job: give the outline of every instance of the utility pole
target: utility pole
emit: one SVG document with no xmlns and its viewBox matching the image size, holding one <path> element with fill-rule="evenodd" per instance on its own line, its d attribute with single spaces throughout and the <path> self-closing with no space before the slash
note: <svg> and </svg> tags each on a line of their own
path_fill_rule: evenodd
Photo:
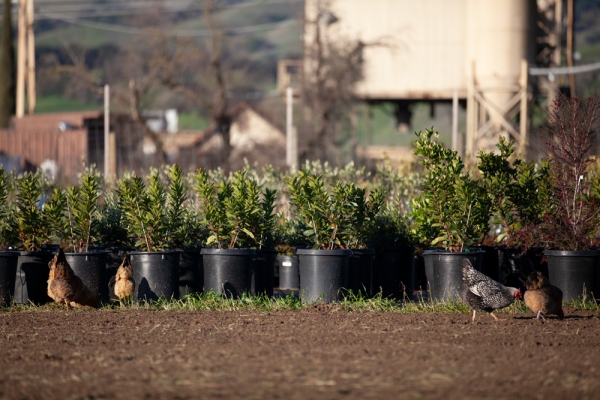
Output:
<svg viewBox="0 0 600 400">
<path fill-rule="evenodd" d="M 562 20 L 563 12 L 563 0 L 556 0 L 554 7 L 554 33 L 553 40 L 554 50 L 552 51 L 551 62 L 551 67 L 561 67 L 562 47 L 562 40 L 563 24 Z M 556 97 L 556 93 L 560 87 L 559 79 L 553 75 L 550 78 L 548 92 L 548 107 L 551 107 Z"/>
<path fill-rule="evenodd" d="M 453 94 L 452 107 L 452 149 L 456 151 L 460 150 L 459 149 L 458 138 L 458 91 L 454 90 Z"/>
<path fill-rule="evenodd" d="M 16 117 L 19 118 L 23 117 L 24 113 L 25 95 L 25 87 L 26 55 L 26 12 L 27 0 L 20 0 L 18 6 L 18 28 L 17 51 L 17 71 L 16 94 Z"/>
<path fill-rule="evenodd" d="M 567 7 L 567 55 L 566 53 L 567 63 L 568 67 L 572 68 L 574 65 L 573 61 L 574 37 L 574 0 L 568 0 Z M 575 77 L 573 73 L 569 73 L 569 82 L 571 99 L 575 97 L 576 90 L 575 83 Z"/>
<path fill-rule="evenodd" d="M 297 139 L 297 133 L 293 126 L 293 91 L 292 87 L 287 87 L 286 92 L 286 163 L 292 171 L 296 171 L 298 162 Z"/>
<path fill-rule="evenodd" d="M 28 114 L 34 114 L 36 106 L 36 83 L 35 72 L 36 68 L 35 57 L 35 51 L 34 20 L 34 0 L 26 0 L 27 4 L 27 11 L 26 19 L 27 29 L 27 77 L 28 99 Z"/>
<path fill-rule="evenodd" d="M 34 5 L 33 0 L 19 0 L 18 15 L 17 65 L 16 105 L 16 117 L 19 118 L 23 117 L 25 112 L 25 86 L 27 83 L 28 95 L 28 110 L 30 114 L 34 113 L 36 105 L 35 59 L 35 41 L 33 25 L 34 21 Z"/>
<path fill-rule="evenodd" d="M 520 102 L 520 112 L 519 116 L 520 126 L 520 144 L 519 142 L 521 157 L 526 157 L 527 153 L 528 141 L 529 115 L 528 102 L 529 65 L 526 59 L 521 59 L 520 90 L 521 97 Z"/>
<path fill-rule="evenodd" d="M 110 138 L 109 140 L 110 132 L 110 89 L 108 84 L 105 84 L 104 89 L 104 175 L 105 179 L 109 179 L 110 167 Z"/>
</svg>

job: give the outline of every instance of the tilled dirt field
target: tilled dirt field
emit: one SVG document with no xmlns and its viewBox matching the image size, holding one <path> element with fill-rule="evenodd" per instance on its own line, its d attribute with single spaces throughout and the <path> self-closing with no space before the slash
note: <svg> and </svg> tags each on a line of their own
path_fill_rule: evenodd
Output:
<svg viewBox="0 0 600 400">
<path fill-rule="evenodd" d="M 196 399 L 231 398 L 264 399 L 354 399 L 436 398 L 451 399 L 480 398 L 600 399 L 600 314 L 568 311 L 565 320 L 550 319 L 545 323 L 533 319 L 533 315 L 500 316 L 504 319 L 498 322 L 483 314 L 474 325 L 465 314 L 436 314 L 354 313 L 323 305 L 296 312 L 187 312 L 127 310 L 0 312 L 0 397 L 10 399 L 95 399 L 108 398 Z"/>
</svg>

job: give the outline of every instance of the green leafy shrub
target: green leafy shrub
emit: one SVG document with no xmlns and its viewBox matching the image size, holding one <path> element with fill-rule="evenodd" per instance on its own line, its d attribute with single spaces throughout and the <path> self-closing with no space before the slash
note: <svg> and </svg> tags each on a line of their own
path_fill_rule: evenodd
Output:
<svg viewBox="0 0 600 400">
<path fill-rule="evenodd" d="M 206 219 L 210 235 L 206 241 L 206 245 L 223 249 L 231 249 L 257 239 L 251 231 L 253 223 L 260 219 L 260 189 L 255 180 L 249 178 L 245 170 L 236 171 L 230 179 L 223 179 L 218 186 L 205 169 L 199 169 L 196 174 L 196 183 L 195 187 L 198 197 L 200 214 Z"/>
<path fill-rule="evenodd" d="M 301 219 L 293 217 L 284 217 L 280 214 L 278 215 L 279 220 L 275 227 L 274 238 L 274 246 L 278 253 L 284 255 L 293 255 L 296 247 L 306 247 L 312 245 L 311 241 L 303 234 L 308 228 Z"/>
<path fill-rule="evenodd" d="M 500 137 L 497 146 L 499 153 L 479 151 L 477 166 L 482 175 L 482 184 L 489 198 L 493 224 L 501 225 L 503 229 L 502 233 L 496 237 L 495 241 L 511 246 L 517 246 L 530 247 L 534 245 L 541 245 L 541 238 L 537 234 L 538 243 L 533 243 L 534 236 L 527 232 L 531 230 L 533 226 L 539 225 L 548 209 L 548 171 L 546 162 L 539 165 L 518 159 L 510 160 L 515 150 L 513 141 L 507 142 L 504 137 Z M 519 232 L 524 228 L 525 232 Z"/>
<path fill-rule="evenodd" d="M 258 203 L 258 211 L 252 214 L 251 215 L 253 220 L 250 223 L 249 229 L 252 233 L 251 238 L 256 246 L 260 249 L 265 248 L 273 248 L 275 243 L 275 232 L 277 220 L 277 215 L 275 212 L 277 191 L 266 188 L 262 191 Z"/>
<path fill-rule="evenodd" d="M 117 192 L 119 199 L 119 206 L 124 213 L 127 233 L 135 238 L 135 247 L 146 251 L 163 250 L 178 246 L 180 239 L 177 235 L 183 222 L 183 205 L 187 198 L 187 193 L 181 169 L 178 165 L 174 165 L 169 168 L 169 186 L 167 190 L 163 184 L 158 170 L 153 169 L 147 177 L 148 181 L 147 186 L 142 178 L 134 175 L 120 180 Z"/>
<path fill-rule="evenodd" d="M 415 154 L 421 157 L 420 164 L 424 166 L 426 171 L 423 177 L 422 194 L 413 200 L 413 208 L 412 216 L 415 222 L 414 231 L 424 245 L 441 245 L 449 251 L 462 251 L 465 247 L 477 244 L 483 237 L 487 230 L 490 211 L 489 199 L 482 185 L 471 177 L 469 173 L 464 171 L 464 165 L 457 152 L 446 148 L 432 138 L 440 136 L 432 128 L 422 132 L 417 133 L 416 150 Z"/>
<path fill-rule="evenodd" d="M 350 200 L 350 208 L 348 211 L 348 220 L 343 228 L 341 237 L 342 247 L 353 249 L 368 247 L 378 240 L 376 235 L 378 221 L 377 217 L 384 203 L 385 199 L 384 191 L 380 188 L 376 188 L 367 195 L 366 189 L 358 188 L 352 183 L 346 185 Z"/>
<path fill-rule="evenodd" d="M 375 218 L 374 222 L 371 226 L 372 232 L 369 233 L 369 238 L 368 247 L 375 249 L 376 253 L 381 254 L 385 248 L 392 247 L 411 247 L 416 245 L 418 241 L 411 229 L 411 222 L 409 217 L 402 210 L 402 208 L 398 205 L 404 201 L 401 194 L 397 194 L 392 200 L 386 203 L 379 214 Z"/>
<path fill-rule="evenodd" d="M 18 224 L 12 209 L 9 203 L 9 197 L 11 189 L 11 183 L 8 175 L 5 171 L 3 166 L 0 166 L 0 247 L 6 248 L 12 245 L 16 245 L 19 239 L 17 234 Z"/>
<path fill-rule="evenodd" d="M 88 167 L 80 177 L 78 185 L 67 188 L 66 195 L 67 231 L 66 235 L 70 240 L 70 247 L 76 252 L 87 252 L 90 245 L 98 244 L 99 232 L 100 211 L 99 200 L 101 195 L 102 179 L 99 172 L 93 167 Z"/>
<path fill-rule="evenodd" d="M 291 195 L 290 203 L 307 228 L 304 233 L 312 242 L 315 249 L 331 250 L 337 248 L 347 248 L 360 245 L 362 241 L 364 232 L 360 232 L 360 228 L 366 228 L 368 222 L 373 221 L 383 201 L 383 193 L 378 190 L 373 192 L 369 198 L 365 200 L 366 190 L 356 187 L 353 183 L 345 182 L 338 182 L 332 187 L 330 193 L 325 187 L 323 175 L 315 175 L 305 171 L 299 171 L 296 175 L 288 179 L 288 189 Z"/>
<path fill-rule="evenodd" d="M 114 192 L 107 192 L 104 197 L 104 204 L 101 208 L 98 223 L 98 231 L 99 243 L 109 248 L 129 248 L 133 246 L 131 238 L 128 237 L 128 231 L 125 229 L 127 222 L 124 211 L 119 207 L 119 202 Z"/>
<path fill-rule="evenodd" d="M 42 191 L 43 180 L 39 172 L 35 174 L 28 172 L 20 176 L 15 179 L 16 192 L 14 203 L 14 213 L 17 223 L 17 232 L 21 247 L 28 251 L 41 251 L 42 245 L 50 243 L 52 232 L 62 232 L 64 229 L 64 211 L 66 204 L 63 192 L 59 189 L 55 189 L 52 198 L 44 204 L 45 198 Z"/>
</svg>

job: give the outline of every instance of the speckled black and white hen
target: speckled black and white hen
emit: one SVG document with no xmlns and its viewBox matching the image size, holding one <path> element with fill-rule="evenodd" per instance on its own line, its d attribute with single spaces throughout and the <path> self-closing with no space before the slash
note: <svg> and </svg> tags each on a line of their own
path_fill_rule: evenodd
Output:
<svg viewBox="0 0 600 400">
<path fill-rule="evenodd" d="M 521 292 L 519 288 L 507 287 L 483 274 L 474 269 L 469 260 L 465 258 L 462 262 L 462 278 L 464 290 L 463 299 L 473 311 L 472 321 L 475 321 L 476 311 L 487 311 L 497 322 L 498 318 L 493 313 L 494 310 L 506 307 L 513 303 L 515 299 L 521 298 Z"/>
</svg>

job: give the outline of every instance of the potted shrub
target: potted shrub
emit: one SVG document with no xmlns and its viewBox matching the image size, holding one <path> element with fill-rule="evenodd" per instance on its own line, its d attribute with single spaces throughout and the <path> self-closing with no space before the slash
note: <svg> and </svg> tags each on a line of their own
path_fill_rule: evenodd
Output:
<svg viewBox="0 0 600 400">
<path fill-rule="evenodd" d="M 416 150 L 415 154 L 421 157 L 420 164 L 425 167 L 421 196 L 414 199 L 412 216 L 415 222 L 415 232 L 424 246 L 438 246 L 442 249 L 427 250 L 423 252 L 427 277 L 433 299 L 440 300 L 454 299 L 462 294 L 461 262 L 463 258 L 469 258 L 475 267 L 480 270 L 484 252 L 473 248 L 483 237 L 486 232 L 489 218 L 489 200 L 481 184 L 464 171 L 464 165 L 457 152 L 446 148 L 435 140 L 439 135 L 432 129 L 417 133 Z"/>
<path fill-rule="evenodd" d="M 275 243 L 275 228 L 277 220 L 277 215 L 274 211 L 276 202 L 276 195 L 277 191 L 266 188 L 261 192 L 256 211 L 250 214 L 252 219 L 248 228 L 252 235 L 248 236 L 256 250 L 256 255 L 253 261 L 251 273 L 250 291 L 254 295 L 261 293 L 265 294 L 269 297 L 273 296 L 274 280 L 274 267 L 277 251 L 274 247 Z"/>
<path fill-rule="evenodd" d="M 16 191 L 13 211 L 16 221 L 16 230 L 19 243 L 17 247 L 21 249 L 18 261 L 14 294 L 15 302 L 23 304 L 31 302 L 38 304 L 43 304 L 51 301 L 47 294 L 47 282 L 49 275 L 48 264 L 52 257 L 52 252 L 45 250 L 49 248 L 51 233 L 57 225 L 61 224 L 63 220 L 56 217 L 63 208 L 64 197 L 60 189 L 55 189 L 50 201 L 46 202 L 42 187 L 43 182 L 40 173 L 32 173 L 28 172 L 15 178 Z"/>
<path fill-rule="evenodd" d="M 383 190 L 378 187 L 367 194 L 366 189 L 356 187 L 353 183 L 348 183 L 347 188 L 350 207 L 347 221 L 340 236 L 341 247 L 351 249 L 353 253 L 350 257 L 349 264 L 347 289 L 353 293 L 369 297 L 372 293 L 373 261 L 375 257 L 375 251 L 372 245 L 378 240 L 375 236 L 377 222 L 376 218 L 382 207 L 385 198 Z"/>
<path fill-rule="evenodd" d="M 125 228 L 127 224 L 123 211 L 120 209 L 118 199 L 114 191 L 108 190 L 104 193 L 103 204 L 100 209 L 100 215 L 98 223 L 98 240 L 104 247 L 107 251 L 106 268 L 106 282 L 110 282 L 115 275 L 120 264 L 122 263 L 125 253 L 133 249 L 133 245 Z M 113 289 L 109 286 L 109 297 L 113 300 L 118 300 L 118 297 L 114 294 Z"/>
<path fill-rule="evenodd" d="M 276 226 L 275 237 L 275 248 L 278 253 L 275 260 L 275 268 L 277 280 L 275 286 L 282 290 L 299 290 L 300 286 L 298 255 L 295 254 L 295 249 L 300 247 L 304 248 L 310 245 L 304 234 L 307 228 L 302 221 L 296 218 L 288 217 L 285 218 L 281 217 L 279 222 Z"/>
<path fill-rule="evenodd" d="M 382 212 L 376 216 L 372 234 L 369 242 L 371 247 L 375 249 L 376 257 L 373 273 L 372 289 L 371 293 L 373 296 L 379 293 L 384 297 L 403 298 L 405 294 L 409 297 L 413 295 L 416 281 L 415 264 L 415 248 L 416 240 L 410 229 L 410 222 L 408 217 L 402 212 L 402 208 L 398 206 L 399 197 L 395 195 L 393 201 L 387 203 Z"/>
<path fill-rule="evenodd" d="M 17 227 L 14 215 L 9 205 L 10 182 L 3 166 L 0 166 L 0 262 L 0 306 L 8 305 L 14 296 L 15 282 L 19 253 L 15 251 L 6 250 L 17 243 L 18 239 L 16 235 Z"/>
<path fill-rule="evenodd" d="M 177 297 L 179 252 L 173 250 L 173 234 L 179 230 L 183 217 L 183 205 L 187 197 L 181 169 L 178 165 L 173 165 L 168 170 L 168 190 L 163 183 L 158 170 L 152 169 L 147 178 L 147 186 L 142 178 L 134 175 L 120 180 L 117 192 L 119 197 L 119 204 L 124 213 L 127 231 L 135 240 L 134 247 L 140 251 L 129 252 L 135 285 L 134 300 L 155 300 L 161 297 L 168 298 Z"/>
<path fill-rule="evenodd" d="M 180 251 L 178 282 L 180 299 L 189 294 L 201 291 L 203 287 L 203 277 L 202 260 L 200 255 L 201 245 L 207 236 L 206 228 L 200 219 L 195 203 L 191 201 L 187 201 L 184 207 L 180 226 L 178 230 L 173 236 L 173 246 Z"/>
<path fill-rule="evenodd" d="M 535 269 L 540 270 L 547 276 L 547 271 L 541 263 L 541 238 L 535 232 L 547 210 L 547 165 L 543 163 L 539 165 L 518 159 L 510 160 L 515 150 L 513 141 L 508 142 L 501 136 L 497 145 L 498 153 L 479 151 L 477 167 L 482 175 L 482 183 L 489 198 L 492 217 L 492 229 L 498 226 L 497 231 L 488 238 L 494 238 L 483 247 L 486 252 L 483 268 L 485 274 L 507 285 L 524 289 L 521 279 Z"/>
<path fill-rule="evenodd" d="M 251 267 L 256 253 L 253 249 L 239 247 L 254 237 L 250 230 L 255 214 L 260 212 L 258 205 L 260 191 L 256 182 L 248 177 L 245 170 L 237 171 L 228 179 L 223 179 L 218 186 L 203 168 L 197 171 L 195 189 L 198 196 L 200 214 L 206 221 L 210 235 L 206 241 L 206 246 L 211 246 L 201 250 L 204 279 L 204 292 L 212 291 L 230 297 L 238 298 L 245 292 L 250 292 Z"/>
<path fill-rule="evenodd" d="M 329 302 L 343 299 L 343 294 L 341 289 L 347 287 L 348 279 L 348 267 L 351 250 L 342 248 L 340 237 L 351 212 L 351 191 L 348 184 L 338 183 L 333 187 L 330 194 L 325 188 L 322 175 L 315 175 L 300 171 L 295 176 L 287 180 L 290 194 L 290 204 L 308 228 L 304 233 L 313 244 L 312 249 L 297 249 L 296 253 L 299 257 L 300 289 L 300 296 L 303 301 L 308 302 L 320 301 Z"/>
<path fill-rule="evenodd" d="M 96 294 L 99 302 L 108 303 L 108 294 L 106 274 L 106 251 L 97 251 L 98 247 L 100 209 L 98 203 L 101 193 L 102 180 L 98 171 L 93 167 L 88 167 L 80 176 L 78 185 L 70 187 L 64 191 L 58 188 L 54 190 L 53 201 L 47 205 L 45 210 L 52 221 L 50 225 L 52 237 L 56 238 L 60 246 L 66 248 L 65 256 L 75 275 L 79 277 L 87 288 Z"/>
<path fill-rule="evenodd" d="M 549 281 L 563 291 L 563 299 L 567 302 L 580 297 L 586 292 L 596 294 L 595 281 L 598 254 L 594 249 L 597 245 L 595 237 L 600 221 L 600 199 L 597 192 L 591 190 L 588 166 L 594 160 L 589 154 L 596 144 L 597 126 L 600 116 L 600 99 L 595 94 L 586 98 L 570 98 L 560 94 L 550 110 L 547 127 L 543 132 L 545 137 L 551 189 L 550 202 L 551 207 L 542 225 L 544 236 L 548 243 L 548 248 L 545 252 L 548 262 Z"/>
</svg>

